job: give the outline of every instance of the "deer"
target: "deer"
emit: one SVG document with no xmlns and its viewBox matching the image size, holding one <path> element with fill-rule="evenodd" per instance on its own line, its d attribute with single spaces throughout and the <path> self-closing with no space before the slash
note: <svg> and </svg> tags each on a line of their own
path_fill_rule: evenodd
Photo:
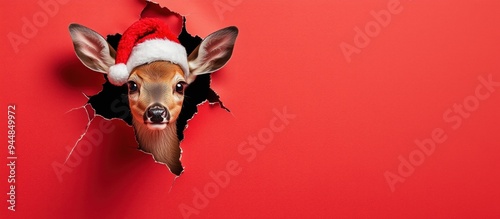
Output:
<svg viewBox="0 0 500 219">
<path fill-rule="evenodd" d="M 187 55 L 185 49 L 171 32 L 164 22 L 155 18 L 143 18 L 133 24 L 124 32 L 116 50 L 97 32 L 85 26 L 75 23 L 69 24 L 69 30 L 76 55 L 81 62 L 88 68 L 93 71 L 106 74 L 109 81 L 115 86 L 127 86 L 129 106 L 132 117 L 132 124 L 139 150 L 151 154 L 156 162 L 165 164 L 173 174 L 178 176 L 184 171 L 180 160 L 182 152 L 177 134 L 176 121 L 181 111 L 186 87 L 195 80 L 198 75 L 213 73 L 226 65 L 232 55 L 238 31 L 235 26 L 230 26 L 214 32 L 205 37 L 200 44 L 191 54 Z"/>
</svg>

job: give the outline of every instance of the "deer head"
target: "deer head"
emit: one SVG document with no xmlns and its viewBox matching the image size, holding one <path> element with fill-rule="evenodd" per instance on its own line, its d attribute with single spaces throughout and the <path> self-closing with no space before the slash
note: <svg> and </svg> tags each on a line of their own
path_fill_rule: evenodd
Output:
<svg viewBox="0 0 500 219">
<path fill-rule="evenodd" d="M 156 161 L 166 164 L 172 173 L 179 175 L 183 170 L 180 160 L 180 150 L 176 127 L 176 121 L 181 111 L 184 98 L 184 90 L 198 75 L 211 73 L 223 67 L 231 57 L 238 31 L 236 27 L 228 27 L 215 32 L 207 36 L 188 57 L 184 48 L 178 43 L 177 39 L 166 30 L 163 22 L 157 19 L 145 18 L 135 23 L 125 31 L 116 51 L 109 45 L 103 37 L 96 32 L 84 26 L 77 24 L 70 24 L 69 29 L 76 55 L 85 66 L 94 71 L 107 74 L 111 83 L 118 86 L 127 84 L 129 104 L 133 119 L 132 123 L 140 149 L 147 153 L 151 153 Z"/>
</svg>

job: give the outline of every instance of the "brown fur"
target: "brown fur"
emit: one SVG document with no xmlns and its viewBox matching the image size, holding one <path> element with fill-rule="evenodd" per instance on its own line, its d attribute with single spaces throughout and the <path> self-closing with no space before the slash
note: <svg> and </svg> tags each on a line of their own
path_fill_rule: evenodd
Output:
<svg viewBox="0 0 500 219">
<path fill-rule="evenodd" d="M 129 102 L 133 118 L 133 126 L 136 134 L 136 138 L 139 144 L 139 148 L 144 151 L 152 154 L 155 160 L 162 163 L 165 163 L 174 174 L 179 175 L 182 171 L 182 166 L 179 159 L 181 152 L 177 136 L 175 123 L 181 110 L 183 100 L 183 96 L 175 92 L 175 85 L 180 81 L 184 81 L 184 73 L 178 65 L 163 61 L 159 61 L 136 67 L 132 72 L 129 79 L 137 83 L 140 91 L 133 94 L 129 94 Z M 162 130 L 150 130 L 144 122 L 143 115 L 148 107 L 154 103 L 159 103 L 166 107 L 170 115 L 170 118 L 166 128 Z"/>
<path fill-rule="evenodd" d="M 156 161 L 167 164 L 173 174 L 180 175 L 183 169 L 180 160 L 181 151 L 177 137 L 176 122 L 181 110 L 184 96 L 175 91 L 175 86 L 180 80 L 189 83 L 194 81 L 197 75 L 212 73 L 223 67 L 231 56 L 238 31 L 236 27 L 232 26 L 217 31 L 207 36 L 194 50 L 191 55 L 187 57 L 190 74 L 189 79 L 178 65 L 165 61 L 159 61 L 146 64 L 136 67 L 128 78 L 138 84 L 138 92 L 129 93 L 129 103 L 133 118 L 132 122 L 140 149 L 146 152 L 151 153 Z M 82 63 L 90 69 L 97 72 L 108 74 L 111 67 L 115 65 L 116 52 L 100 34 L 86 27 L 78 24 L 70 24 L 69 29 L 76 54 Z M 153 104 L 166 107 L 170 116 L 166 128 L 159 130 L 164 124 L 158 124 L 150 130 L 144 120 L 144 112 Z M 115 85 L 121 85 L 122 81 Z M 162 119 L 166 118 L 163 113 Z"/>
</svg>

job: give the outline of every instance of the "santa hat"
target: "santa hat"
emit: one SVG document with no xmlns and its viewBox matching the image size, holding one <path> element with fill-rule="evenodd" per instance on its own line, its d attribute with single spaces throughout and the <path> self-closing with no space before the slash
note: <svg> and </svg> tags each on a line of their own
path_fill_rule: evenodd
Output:
<svg viewBox="0 0 500 219">
<path fill-rule="evenodd" d="M 118 45 L 115 62 L 115 65 L 110 67 L 108 75 L 108 80 L 116 86 L 120 86 L 126 83 L 131 72 L 135 67 L 156 61 L 169 61 L 180 66 L 187 78 L 189 71 L 186 50 L 179 42 L 176 36 L 170 32 L 169 28 L 162 20 L 154 18 L 143 18 L 131 25 L 124 33 Z"/>
</svg>

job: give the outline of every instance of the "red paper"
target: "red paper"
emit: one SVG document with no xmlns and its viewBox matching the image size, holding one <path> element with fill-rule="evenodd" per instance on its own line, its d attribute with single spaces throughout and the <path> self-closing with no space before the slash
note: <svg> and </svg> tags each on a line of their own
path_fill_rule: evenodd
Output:
<svg viewBox="0 0 500 219">
<path fill-rule="evenodd" d="M 150 156 L 137 150 L 132 128 L 119 120 L 108 121 L 96 116 L 79 144 L 79 159 L 71 156 L 69 170 L 59 177 L 53 167 L 64 164 L 70 149 L 83 133 L 89 117 L 81 107 L 87 100 L 86 95 L 96 95 L 104 81 L 102 75 L 86 69 L 75 56 L 67 25 L 76 22 L 90 27 L 103 35 L 121 33 L 139 17 L 145 5 L 143 1 L 96 1 L 32 0 L 5 2 L 1 10 L 1 27 L 4 86 L 1 86 L 0 125 L 4 141 L 1 155 L 0 186 L 4 203 L 0 211 L 3 218 L 312 218 L 498 218 L 500 214 L 497 204 L 500 198 L 499 148 L 500 55 L 499 2 L 490 0 L 481 2 L 377 0 L 373 1 L 159 1 L 161 5 L 186 17 L 188 32 L 204 37 L 216 30 L 233 25 L 240 30 L 232 58 L 226 66 L 212 75 L 212 86 L 231 113 L 210 104 L 199 105 L 199 112 L 188 124 L 182 144 L 184 173 L 176 180 L 165 166 L 155 163 Z M 8 110 L 15 113 L 15 184 L 10 183 Z M 15 212 L 9 209 L 10 185 L 15 185 Z"/>
</svg>

